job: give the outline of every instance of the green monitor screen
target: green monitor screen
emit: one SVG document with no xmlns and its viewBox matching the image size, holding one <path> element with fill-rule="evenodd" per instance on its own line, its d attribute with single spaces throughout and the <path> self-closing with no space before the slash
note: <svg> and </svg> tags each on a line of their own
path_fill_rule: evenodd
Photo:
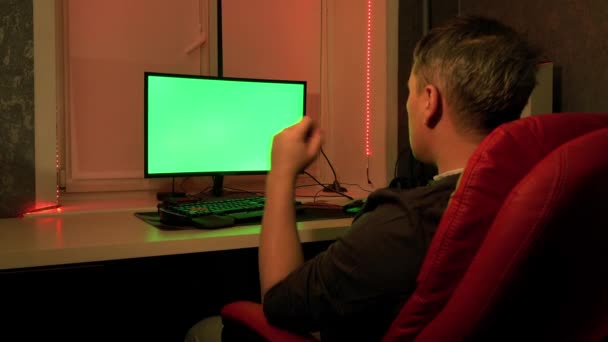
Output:
<svg viewBox="0 0 608 342">
<path fill-rule="evenodd" d="M 305 111 L 306 81 L 300 81 L 230 78 L 145 72 L 144 85 L 144 120 L 145 178 L 203 175 L 262 174 L 269 172 L 272 138 L 281 130 L 300 121 Z"/>
</svg>

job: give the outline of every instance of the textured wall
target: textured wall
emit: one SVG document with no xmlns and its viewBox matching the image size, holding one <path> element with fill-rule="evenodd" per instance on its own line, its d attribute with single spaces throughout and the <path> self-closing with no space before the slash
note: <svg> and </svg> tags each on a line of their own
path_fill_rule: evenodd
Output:
<svg viewBox="0 0 608 342">
<path fill-rule="evenodd" d="M 545 57 L 554 63 L 554 99 L 553 108 L 555 112 L 582 111 L 608 112 L 608 97 L 605 90 L 608 83 L 608 20 L 608 1 L 604 0 L 455 0 L 429 0 L 429 25 L 435 25 L 458 13 L 483 15 L 496 18 L 514 27 L 527 35 L 529 39 L 543 49 Z M 423 181 L 429 173 L 425 167 L 422 174 L 411 169 L 420 169 L 420 165 L 408 158 L 409 146 L 407 131 L 407 114 L 405 110 L 407 91 L 405 85 L 411 64 L 411 52 L 416 40 L 420 37 L 422 21 L 421 17 L 423 0 L 401 0 L 399 14 L 399 148 L 401 152 L 398 175 L 413 177 L 418 181 Z"/>
<path fill-rule="evenodd" d="M 35 199 L 34 138 L 34 109 L 33 22 L 33 8 L 32 1 L 16 0 L 0 0 L 0 218 L 15 216 L 34 205 Z"/>
<path fill-rule="evenodd" d="M 554 62 L 554 77 L 556 81 L 554 92 L 554 111 L 608 111 L 608 96 L 606 96 L 606 84 L 608 84 L 608 27 L 608 0 L 488 0 L 484 1 L 472 0 L 461 0 L 461 12 L 490 16 L 501 20 L 528 34 L 529 39 L 543 48 L 547 57 Z"/>
</svg>

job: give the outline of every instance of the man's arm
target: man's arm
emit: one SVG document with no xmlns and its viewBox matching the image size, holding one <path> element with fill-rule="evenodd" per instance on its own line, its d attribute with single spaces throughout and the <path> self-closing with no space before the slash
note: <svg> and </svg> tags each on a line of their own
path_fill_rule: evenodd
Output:
<svg viewBox="0 0 608 342">
<path fill-rule="evenodd" d="M 321 145 L 321 133 L 314 125 L 310 118 L 304 117 L 301 122 L 284 130 L 274 138 L 272 149 L 272 166 L 266 180 L 266 201 L 260 239 L 259 258 L 260 286 L 261 284 L 262 300 L 266 292 L 273 286 L 282 280 L 291 272 L 303 263 L 303 254 L 296 227 L 295 212 L 293 202 L 295 198 L 295 184 L 298 173 L 309 165 L 319 152 Z"/>
<path fill-rule="evenodd" d="M 280 281 L 293 270 L 303 263 L 303 254 L 296 227 L 294 208 L 293 204 L 295 179 L 289 175 L 274 174 L 272 171 L 268 174 L 266 188 L 266 202 L 260 239 L 259 266 L 262 297 L 272 286 Z"/>
</svg>

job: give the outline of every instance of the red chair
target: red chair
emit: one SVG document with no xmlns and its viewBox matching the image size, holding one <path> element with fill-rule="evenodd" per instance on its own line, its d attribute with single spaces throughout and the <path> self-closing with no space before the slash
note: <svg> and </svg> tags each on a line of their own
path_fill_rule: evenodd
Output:
<svg viewBox="0 0 608 342">
<path fill-rule="evenodd" d="M 568 141 L 592 131 L 608 126 L 608 115 L 589 113 L 561 113 L 530 117 L 505 124 L 496 129 L 482 142 L 469 161 L 428 250 L 417 280 L 417 289 L 403 307 L 384 337 L 384 341 L 396 341 L 413 340 L 436 317 L 446 304 L 469 266 L 505 198 L 514 187 L 535 165 L 552 151 Z M 235 302 L 225 306 L 221 313 L 226 329 L 238 326 L 271 341 L 314 341 L 314 337 L 296 335 L 282 329 L 269 325 L 259 304 L 250 302 Z"/>
<path fill-rule="evenodd" d="M 592 132 L 562 145 L 538 164 L 509 194 L 462 280 L 443 309 L 417 336 L 416 341 L 451 341 L 470 340 L 493 341 L 501 340 L 598 341 L 608 337 L 608 153 L 608 128 Z"/>
</svg>

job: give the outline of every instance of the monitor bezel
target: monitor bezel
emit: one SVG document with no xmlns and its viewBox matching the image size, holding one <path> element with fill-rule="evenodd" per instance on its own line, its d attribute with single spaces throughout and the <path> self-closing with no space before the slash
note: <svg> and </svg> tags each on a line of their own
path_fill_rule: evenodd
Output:
<svg viewBox="0 0 608 342">
<path fill-rule="evenodd" d="M 148 71 L 144 71 L 144 178 L 188 177 L 195 176 L 215 176 L 238 175 L 263 175 L 268 173 L 268 170 L 236 171 L 211 171 L 189 172 L 176 172 L 154 173 L 149 173 L 148 164 L 148 157 L 149 153 L 148 148 L 148 81 L 151 76 L 155 76 L 176 78 L 199 79 L 204 79 L 241 82 L 262 83 L 273 83 L 296 84 L 303 85 L 303 97 L 302 116 L 306 115 L 307 85 L 307 81 L 303 80 L 272 79 L 260 78 L 233 77 L 211 76 L 206 75 L 186 74 L 160 72 Z"/>
</svg>

